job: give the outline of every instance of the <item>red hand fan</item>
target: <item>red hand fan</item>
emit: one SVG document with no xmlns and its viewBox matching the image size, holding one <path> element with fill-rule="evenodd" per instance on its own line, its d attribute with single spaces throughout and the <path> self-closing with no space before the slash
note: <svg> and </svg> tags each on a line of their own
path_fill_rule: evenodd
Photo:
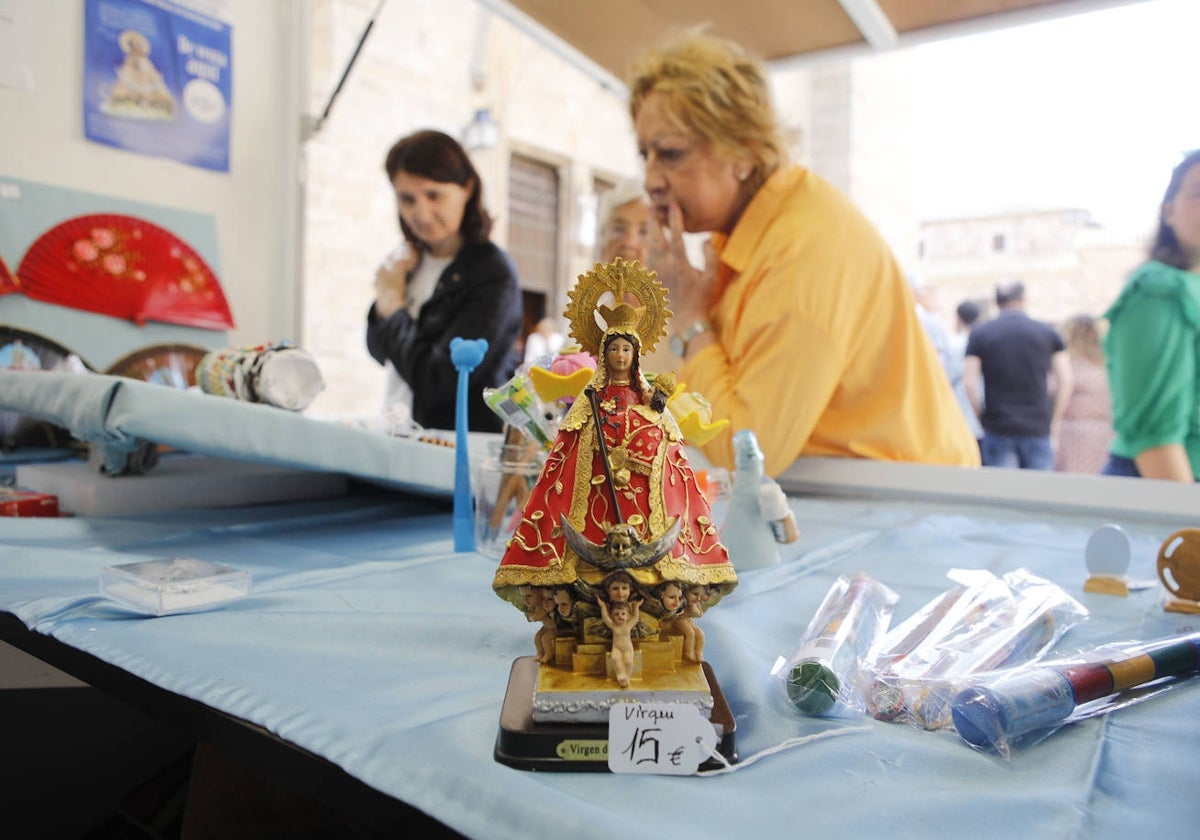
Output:
<svg viewBox="0 0 1200 840">
<path fill-rule="evenodd" d="M 20 287 L 16 284 L 16 279 L 12 274 L 2 257 L 0 257 L 0 296 L 8 293 L 20 291 Z"/>
<path fill-rule="evenodd" d="M 38 371 L 86 372 L 91 369 L 79 356 L 56 342 L 41 335 L 12 327 L 0 325 L 0 369 L 32 371 L 27 375 L 36 376 Z M 69 431 L 47 421 L 15 412 L 0 410 L 0 448 L 7 449 L 25 446 L 68 446 L 72 440 Z"/>
<path fill-rule="evenodd" d="M 18 289 L 33 299 L 131 320 L 140 325 L 150 320 L 216 330 L 233 328 L 233 320 L 225 296 L 214 273 L 196 251 L 171 232 L 139 217 L 115 214 L 94 214 L 68 219 L 41 235 L 28 250 L 17 268 Z"/>
<path fill-rule="evenodd" d="M 209 351 L 202 347 L 185 344 L 155 344 L 132 352 L 113 362 L 105 372 L 111 375 L 122 376 L 152 383 L 166 385 L 183 390 L 196 385 L 195 369 L 198 363 Z"/>
</svg>

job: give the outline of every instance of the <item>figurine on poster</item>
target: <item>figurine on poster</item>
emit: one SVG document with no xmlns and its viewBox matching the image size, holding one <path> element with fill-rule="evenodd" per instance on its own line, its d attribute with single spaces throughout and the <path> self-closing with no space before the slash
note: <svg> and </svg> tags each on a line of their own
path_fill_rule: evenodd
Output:
<svg viewBox="0 0 1200 840">
<path fill-rule="evenodd" d="M 147 37 L 139 30 L 129 29 L 119 33 L 118 44 L 125 57 L 116 71 L 116 78 L 106 100 L 101 107 L 105 113 L 126 118 L 171 120 L 175 115 L 176 103 L 160 72 L 150 57 L 151 45 Z"/>
<path fill-rule="evenodd" d="M 574 601 L 568 608 L 573 615 L 589 613 L 575 642 L 584 647 L 601 636 L 599 626 L 611 637 L 612 603 L 641 600 L 646 605 L 621 622 L 622 640 L 627 626 L 633 640 L 661 633 L 661 623 L 692 622 L 737 586 L 736 574 L 713 521 L 710 506 L 686 457 L 679 425 L 665 403 L 678 387 L 672 375 L 660 376 L 654 388 L 640 369 L 640 357 L 663 337 L 669 315 L 666 292 L 653 273 L 639 265 L 618 259 L 582 275 L 569 296 L 567 315 L 572 338 L 584 349 L 595 349 L 596 366 L 582 395 L 573 401 L 563 418 L 541 474 L 531 492 L 492 583 L 499 596 L 523 610 L 522 586 L 569 587 Z M 656 596 L 670 582 L 682 593 L 695 586 L 703 593 L 677 615 Z M 692 633 L 691 660 L 698 663 L 702 650 Z M 604 589 L 624 576 L 630 583 Z"/>
</svg>

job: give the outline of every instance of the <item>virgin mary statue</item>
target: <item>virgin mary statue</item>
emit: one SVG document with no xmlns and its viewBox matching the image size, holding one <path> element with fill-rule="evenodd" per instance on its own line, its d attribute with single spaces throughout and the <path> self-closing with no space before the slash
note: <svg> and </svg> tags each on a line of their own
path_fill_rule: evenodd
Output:
<svg viewBox="0 0 1200 840">
<path fill-rule="evenodd" d="M 684 453 L 679 427 L 665 404 L 674 378 L 670 373 L 656 378 L 653 389 L 638 365 L 641 351 L 649 353 L 665 334 L 667 293 L 654 274 L 635 262 L 618 259 L 581 275 L 570 293 L 566 314 L 573 340 L 598 356 L 594 374 L 563 420 L 540 477 L 532 490 L 492 583 L 498 594 L 523 611 L 528 610 L 519 587 L 572 586 L 586 592 L 615 569 L 626 569 L 641 586 L 650 591 L 666 582 L 706 586 L 708 608 L 736 586 L 736 575 L 718 535 L 709 504 Z"/>
</svg>

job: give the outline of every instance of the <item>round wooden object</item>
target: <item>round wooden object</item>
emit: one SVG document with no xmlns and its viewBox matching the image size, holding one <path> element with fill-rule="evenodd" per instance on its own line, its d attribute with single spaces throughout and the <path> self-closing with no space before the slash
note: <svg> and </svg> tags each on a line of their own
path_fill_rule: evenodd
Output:
<svg viewBox="0 0 1200 840">
<path fill-rule="evenodd" d="M 1186 528 L 1178 531 L 1166 538 L 1159 551 L 1157 565 L 1159 578 L 1168 591 L 1178 598 L 1200 602 L 1200 528 Z"/>
</svg>

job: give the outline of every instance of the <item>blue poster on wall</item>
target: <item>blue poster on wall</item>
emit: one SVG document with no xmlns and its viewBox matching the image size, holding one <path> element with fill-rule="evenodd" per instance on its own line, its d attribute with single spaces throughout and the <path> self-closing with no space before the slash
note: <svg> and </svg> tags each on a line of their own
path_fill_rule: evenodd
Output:
<svg viewBox="0 0 1200 840">
<path fill-rule="evenodd" d="M 146 155 L 173 159 L 190 165 L 223 172 L 229 171 L 229 147 L 232 101 L 231 29 L 228 24 L 167 0 L 85 0 L 84 135 L 90 140 Z"/>
</svg>

